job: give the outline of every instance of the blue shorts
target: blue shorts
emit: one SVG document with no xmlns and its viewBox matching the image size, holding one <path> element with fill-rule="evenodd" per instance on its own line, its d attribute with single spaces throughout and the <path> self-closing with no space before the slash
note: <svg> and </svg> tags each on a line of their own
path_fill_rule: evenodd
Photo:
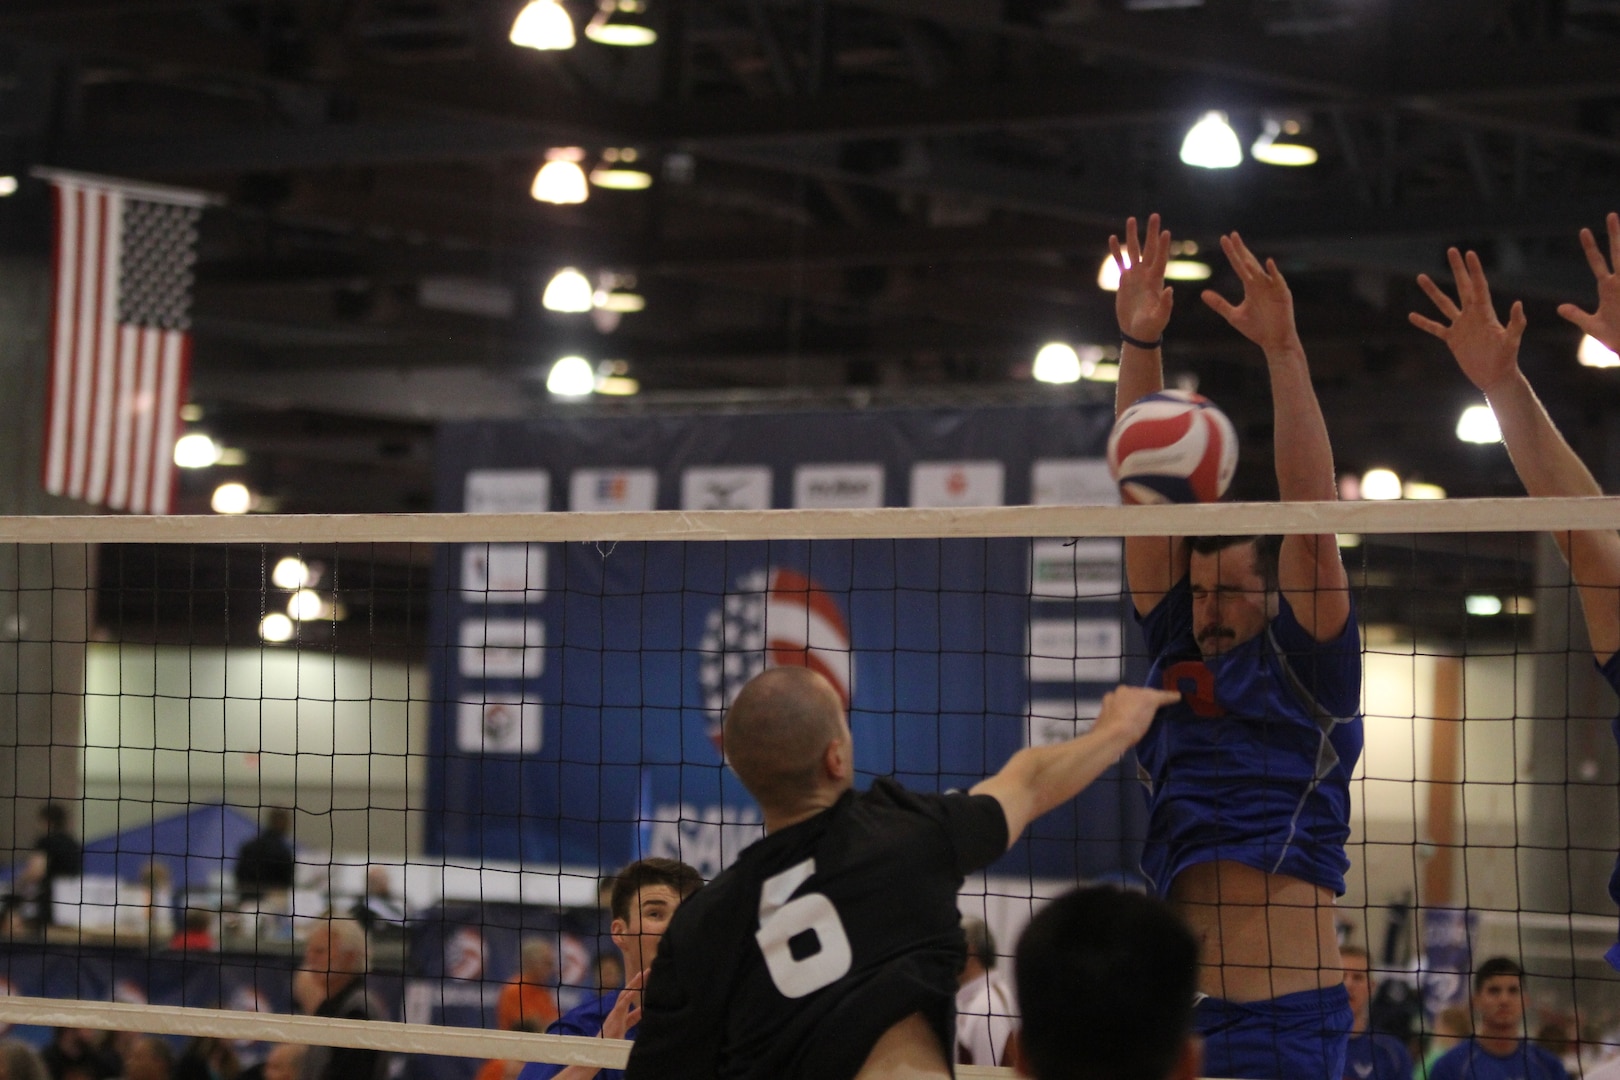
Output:
<svg viewBox="0 0 1620 1080">
<path fill-rule="evenodd" d="M 1302 991 L 1263 1001 L 1240 1003 L 1204 997 L 1195 1009 L 1195 1025 L 1205 1044 L 1205 1061 L 1200 1075 L 1235 1080 L 1293 1080 L 1297 1078 L 1338 1078 L 1344 1074 L 1347 1040 L 1354 1020 L 1343 985 L 1312 991 Z"/>
</svg>

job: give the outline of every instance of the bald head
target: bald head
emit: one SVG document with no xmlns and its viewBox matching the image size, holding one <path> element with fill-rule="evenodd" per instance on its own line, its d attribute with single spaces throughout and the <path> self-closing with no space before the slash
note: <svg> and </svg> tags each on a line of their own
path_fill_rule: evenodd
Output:
<svg viewBox="0 0 1620 1080">
<path fill-rule="evenodd" d="M 804 667 L 780 667 L 766 670 L 743 687 L 726 715 L 723 732 L 724 750 L 731 765 L 750 792 L 767 812 L 792 807 L 825 786 L 849 787 L 848 780 L 836 781 L 826 775 L 824 766 L 828 747 L 846 738 L 842 701 L 834 687 L 820 675 Z"/>
</svg>

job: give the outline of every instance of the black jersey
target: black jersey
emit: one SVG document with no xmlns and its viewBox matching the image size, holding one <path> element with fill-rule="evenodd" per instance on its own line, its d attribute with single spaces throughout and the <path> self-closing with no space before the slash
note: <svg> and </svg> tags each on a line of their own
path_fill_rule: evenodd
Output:
<svg viewBox="0 0 1620 1080">
<path fill-rule="evenodd" d="M 909 1015 L 921 1012 L 935 1029 L 946 1061 L 954 1059 L 954 998 L 966 951 L 955 900 L 965 876 L 997 859 L 1008 847 L 1007 822 L 999 803 L 992 796 L 917 794 L 880 778 L 866 794 L 847 793 L 827 812 L 771 834 L 746 849 L 733 866 L 681 904 L 664 936 L 648 980 L 642 1019 L 626 1073 L 627 1080 L 790 1078 L 833 1080 L 854 1076 L 883 1032 Z"/>
</svg>

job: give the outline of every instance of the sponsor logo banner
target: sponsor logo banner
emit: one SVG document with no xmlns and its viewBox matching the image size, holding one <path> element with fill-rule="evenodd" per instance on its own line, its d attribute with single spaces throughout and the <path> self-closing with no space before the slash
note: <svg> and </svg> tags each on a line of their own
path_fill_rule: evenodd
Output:
<svg viewBox="0 0 1620 1080">
<path fill-rule="evenodd" d="M 924 462 L 914 465 L 911 473 L 910 504 L 915 507 L 933 507 L 938 508 L 999 506 L 1004 504 L 1005 469 L 1000 461 L 945 461 L 941 462 Z"/>
<path fill-rule="evenodd" d="M 1041 459 L 1033 463 L 1031 475 L 1031 500 L 1034 505 L 1112 505 L 1121 502 L 1117 485 L 1109 474 L 1105 459 Z"/>
<path fill-rule="evenodd" d="M 1032 682 L 1098 682 L 1117 683 L 1121 676 L 1122 629 L 1118 619 L 1033 619 L 1029 629 L 1029 677 Z"/>
<path fill-rule="evenodd" d="M 588 512 L 625 511 L 648 511 L 657 508 L 658 473 L 650 468 L 628 469 L 578 469 L 571 474 L 569 489 L 570 510 Z"/>
<path fill-rule="evenodd" d="M 1100 699 L 1078 699 L 1070 697 L 1036 699 L 1031 702 L 1026 733 L 1026 746 L 1032 747 L 1064 743 L 1089 731 L 1094 724 L 1101 705 Z"/>
<path fill-rule="evenodd" d="M 884 506 L 885 498 L 883 465 L 875 463 L 860 464 L 823 464 L 798 466 L 794 474 L 794 507 L 808 509 L 873 508 Z"/>
<path fill-rule="evenodd" d="M 770 509 L 772 504 L 772 476 L 770 468 L 764 466 L 704 467 L 687 468 L 682 477 L 681 505 L 684 510 Z"/>
<path fill-rule="evenodd" d="M 537 678 L 544 670 L 544 624 L 538 619 L 509 618 L 505 619 L 470 618 L 462 621 L 459 638 L 458 670 L 462 676 L 470 678 Z"/>
<path fill-rule="evenodd" d="M 473 603 L 538 603 L 546 598 L 547 548 L 540 544 L 469 544 L 462 547 L 461 578 L 462 600 Z"/>
<path fill-rule="evenodd" d="M 464 510 L 469 513 L 512 513 L 545 512 L 550 510 L 550 473 L 545 470 L 511 470 L 487 469 L 470 471 L 466 476 L 464 487 Z"/>
<path fill-rule="evenodd" d="M 1041 540 L 1032 545 L 1030 590 L 1033 596 L 1044 598 L 1071 599 L 1116 598 L 1123 593 L 1121 542 L 1112 539 L 1075 541 Z"/>
<path fill-rule="evenodd" d="M 533 754 L 540 752 L 543 735 L 541 704 L 537 701 L 526 701 L 516 694 L 490 694 L 482 701 L 460 701 L 458 705 L 457 746 L 462 752 L 486 754 Z"/>
</svg>

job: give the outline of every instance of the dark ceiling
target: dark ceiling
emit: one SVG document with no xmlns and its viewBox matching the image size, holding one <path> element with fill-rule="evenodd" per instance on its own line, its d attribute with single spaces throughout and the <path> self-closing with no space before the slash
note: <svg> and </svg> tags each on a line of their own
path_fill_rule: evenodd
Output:
<svg viewBox="0 0 1620 1080">
<path fill-rule="evenodd" d="M 505 40 L 518 0 L 5 0 L 0 5 L 0 150 L 14 171 L 49 165 L 199 187 L 223 199 L 205 215 L 196 300 L 193 393 L 206 428 L 247 455 L 233 470 L 287 512 L 411 511 L 429 506 L 433 421 L 545 410 L 545 366 L 564 351 L 627 362 L 644 394 L 619 409 L 726 398 L 854 397 L 863 400 L 1104 395 L 1107 385 L 1058 390 L 1030 382 L 1030 359 L 1042 341 L 1113 342 L 1112 298 L 1094 284 L 1107 235 L 1129 214 L 1160 210 L 1176 234 L 1214 253 L 1216 236 L 1234 227 L 1286 269 L 1342 469 L 1387 465 L 1465 496 L 1516 492 L 1503 450 L 1458 443 L 1451 428 L 1471 393 L 1440 347 L 1407 325 L 1419 270 L 1441 275 L 1446 243 L 1478 246 L 1502 296 L 1524 297 L 1532 320 L 1525 365 L 1574 440 L 1612 481 L 1620 442 L 1610 435 L 1620 373 L 1577 368 L 1574 331 L 1552 313 L 1556 302 L 1594 298 L 1575 232 L 1620 204 L 1620 1 L 1598 0 L 649 0 L 659 44 L 630 51 L 581 40 L 571 52 L 535 53 Z M 1229 409 L 1244 434 L 1245 494 L 1265 494 L 1271 423 L 1261 357 L 1181 287 L 1166 362 Z M 1268 112 L 1298 117 L 1321 158 L 1312 168 L 1189 169 L 1176 158 L 1183 132 L 1207 108 L 1226 109 L 1246 145 Z M 527 189 L 548 148 L 635 148 L 657 177 L 647 192 L 596 191 L 581 207 L 537 204 Z M 633 275 L 648 305 L 605 334 L 589 318 L 542 311 L 540 287 L 561 264 Z M 11 248 L 42 251 L 49 203 L 37 181 L 0 205 L 0 225 Z M 510 311 L 475 315 L 431 298 L 446 288 Z M 200 509 L 219 471 L 187 477 L 187 508 Z M 1220 265 L 1212 284 L 1230 293 L 1236 284 Z M 568 0 L 579 27 L 595 6 Z"/>
</svg>

